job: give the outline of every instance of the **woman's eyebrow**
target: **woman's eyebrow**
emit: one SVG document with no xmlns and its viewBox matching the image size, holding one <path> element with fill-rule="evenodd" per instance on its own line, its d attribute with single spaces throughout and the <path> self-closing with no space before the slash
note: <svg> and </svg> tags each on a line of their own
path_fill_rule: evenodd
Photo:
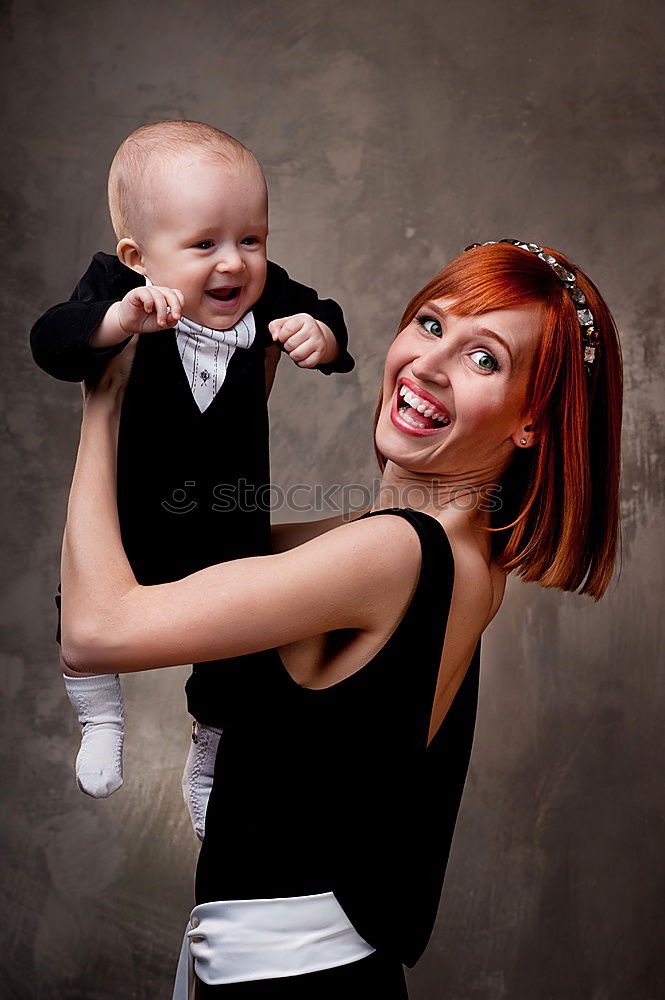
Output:
<svg viewBox="0 0 665 1000">
<path fill-rule="evenodd" d="M 511 362 L 513 361 L 513 355 L 506 341 L 497 332 L 485 327 L 479 327 L 476 332 L 496 340 L 504 347 L 510 358 Z"/>
<path fill-rule="evenodd" d="M 480 325 L 474 332 L 486 336 L 495 340 L 503 346 L 507 352 L 512 364 L 514 361 L 510 347 L 503 337 L 495 331 Z M 446 313 L 432 302 L 427 302 L 424 308 L 435 312 L 439 318 L 445 321 L 446 317 Z"/>
</svg>

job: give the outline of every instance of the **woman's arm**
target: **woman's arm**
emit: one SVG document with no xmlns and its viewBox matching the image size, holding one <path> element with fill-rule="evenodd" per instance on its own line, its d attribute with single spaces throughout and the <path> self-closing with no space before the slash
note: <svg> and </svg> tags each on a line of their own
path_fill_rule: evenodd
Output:
<svg viewBox="0 0 665 1000">
<path fill-rule="evenodd" d="M 116 460 L 118 423 L 123 392 L 112 375 L 106 378 L 85 400 L 80 444 L 69 503 L 62 557 L 62 631 L 64 660 L 70 668 L 103 673 L 126 672 L 234 656 L 282 645 L 336 629 L 376 629 L 392 599 L 398 606 L 405 587 L 416 574 L 421 552 L 413 529 L 400 517 L 373 518 L 345 525 L 284 553 L 215 565 L 174 583 L 150 587 L 138 586 L 122 547 L 116 505 Z"/>
<path fill-rule="evenodd" d="M 281 351 L 277 345 L 273 345 L 266 348 L 264 365 L 265 369 L 266 398 L 269 398 L 274 381 L 278 364 L 281 357 Z"/>
</svg>

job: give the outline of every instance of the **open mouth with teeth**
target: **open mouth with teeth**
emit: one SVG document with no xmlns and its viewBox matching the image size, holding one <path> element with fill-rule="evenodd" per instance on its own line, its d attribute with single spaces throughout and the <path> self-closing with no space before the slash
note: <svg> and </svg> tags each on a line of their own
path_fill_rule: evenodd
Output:
<svg viewBox="0 0 665 1000">
<path fill-rule="evenodd" d="M 241 287 L 239 286 L 231 286 L 233 287 L 220 288 L 208 290 L 205 294 L 217 301 L 229 303 L 233 301 L 240 295 Z"/>
<path fill-rule="evenodd" d="M 397 405 L 397 410 L 400 419 L 415 429 L 422 431 L 431 431 L 441 429 L 451 424 L 451 418 L 444 410 L 438 407 L 429 399 L 421 397 L 403 382 L 398 386 Z"/>
</svg>

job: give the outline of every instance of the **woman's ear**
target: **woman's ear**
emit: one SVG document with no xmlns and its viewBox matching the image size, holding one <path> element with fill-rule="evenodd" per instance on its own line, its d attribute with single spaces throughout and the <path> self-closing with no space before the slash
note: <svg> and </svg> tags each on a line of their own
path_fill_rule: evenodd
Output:
<svg viewBox="0 0 665 1000">
<path fill-rule="evenodd" d="M 136 241 L 130 238 L 123 238 L 117 243 L 116 252 L 118 258 L 124 265 L 140 274 L 145 275 L 146 269 L 144 264 L 142 251 Z"/>
<path fill-rule="evenodd" d="M 531 447 L 536 444 L 538 439 L 536 434 L 532 429 L 532 423 L 527 423 L 522 427 L 517 429 L 512 435 L 514 443 L 518 448 L 523 449 Z"/>
</svg>

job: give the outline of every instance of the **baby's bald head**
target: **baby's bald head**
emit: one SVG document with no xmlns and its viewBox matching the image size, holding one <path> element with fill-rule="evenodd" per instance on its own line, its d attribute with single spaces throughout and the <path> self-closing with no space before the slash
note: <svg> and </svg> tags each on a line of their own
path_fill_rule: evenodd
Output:
<svg viewBox="0 0 665 1000">
<path fill-rule="evenodd" d="M 250 169 L 263 177 L 261 167 L 251 151 L 227 133 L 203 123 L 192 121 L 173 120 L 142 126 L 129 135 L 120 146 L 111 164 L 108 181 L 108 198 L 112 224 L 118 240 L 129 238 L 140 243 L 150 229 L 150 225 L 159 209 L 159 178 L 162 172 L 194 157 L 219 158 L 222 165 L 232 169 Z"/>
</svg>

